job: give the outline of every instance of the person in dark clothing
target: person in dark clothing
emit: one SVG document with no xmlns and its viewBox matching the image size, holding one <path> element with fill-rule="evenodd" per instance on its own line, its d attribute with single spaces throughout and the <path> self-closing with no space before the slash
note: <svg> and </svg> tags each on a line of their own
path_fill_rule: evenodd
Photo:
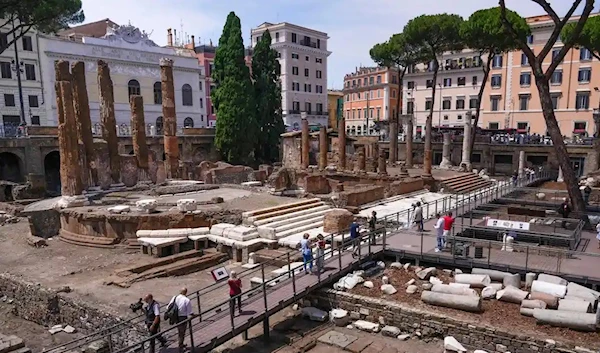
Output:
<svg viewBox="0 0 600 353">
<path fill-rule="evenodd" d="M 153 294 L 149 294 L 143 299 L 148 305 L 144 308 L 145 316 L 145 323 L 147 327 L 150 336 L 154 336 L 160 332 L 160 307 L 158 303 L 153 300 Z M 149 353 L 155 353 L 155 340 L 153 337 L 150 341 Z M 160 342 L 162 347 L 166 346 L 167 341 L 163 336 L 159 334 L 156 338 Z"/>
<path fill-rule="evenodd" d="M 369 229 L 371 233 L 371 244 L 376 244 L 376 232 L 375 234 L 377 223 L 377 215 L 376 211 L 372 211 L 372 215 L 370 219 L 369 220 Z"/>
<path fill-rule="evenodd" d="M 565 219 L 568 218 L 569 214 L 570 214 L 571 210 L 569 203 L 569 199 L 567 198 L 565 198 L 564 202 L 561 204 L 559 209 L 558 212 L 561 216 L 561 217 Z M 562 227 L 565 228 L 567 223 L 564 219 L 562 222 Z"/>
<path fill-rule="evenodd" d="M 350 226 L 350 234 L 352 245 L 353 254 L 351 255 L 354 257 L 357 255 L 360 244 L 359 224 L 357 222 L 355 218 L 354 220 Z"/>
<path fill-rule="evenodd" d="M 583 191 L 584 201 L 587 206 L 589 203 L 589 201 L 592 191 L 591 187 L 588 185 L 586 185 Z"/>
</svg>

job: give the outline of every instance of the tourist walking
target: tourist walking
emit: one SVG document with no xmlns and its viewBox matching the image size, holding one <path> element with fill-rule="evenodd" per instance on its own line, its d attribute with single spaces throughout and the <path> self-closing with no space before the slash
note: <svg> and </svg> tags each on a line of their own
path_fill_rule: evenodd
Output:
<svg viewBox="0 0 600 353">
<path fill-rule="evenodd" d="M 563 202 L 560 206 L 558 210 L 558 212 L 561 216 L 564 219 L 567 219 L 571 211 L 568 198 L 565 198 Z M 563 220 L 562 223 L 562 228 L 566 228 L 567 221 Z"/>
<path fill-rule="evenodd" d="M 306 274 L 313 271 L 313 257 L 312 253 L 311 242 L 309 238 L 309 233 L 304 233 L 303 238 L 300 243 L 303 260 L 303 265 L 305 273 Z"/>
<path fill-rule="evenodd" d="M 184 341 L 187 325 L 187 321 L 188 317 L 192 316 L 192 307 L 191 302 L 187 296 L 187 288 L 182 288 L 179 294 L 173 297 L 169 303 L 165 316 L 171 318 L 171 320 L 175 319 L 174 320 L 177 325 L 178 333 L 178 341 L 179 353 L 183 353 L 185 349 Z"/>
<path fill-rule="evenodd" d="M 598 241 L 598 247 L 600 250 L 600 223 L 598 223 L 596 227 L 597 234 L 596 238 Z"/>
<path fill-rule="evenodd" d="M 435 225 L 434 228 L 436 229 L 437 245 L 435 252 L 441 252 L 444 248 L 445 247 L 444 240 L 444 217 L 442 217 L 441 213 L 437 213 L 436 216 L 437 220 Z"/>
<path fill-rule="evenodd" d="M 238 278 L 236 272 L 232 270 L 230 274 L 230 277 L 228 281 L 229 288 L 230 302 L 230 313 L 232 317 L 234 315 L 235 305 L 237 301 L 238 313 L 241 314 L 242 312 L 241 305 L 242 284 L 241 279 Z"/>
<path fill-rule="evenodd" d="M 326 243 L 324 236 L 322 234 L 318 234 L 317 237 L 317 259 L 316 257 L 317 270 L 319 274 L 323 272 L 324 266 L 324 258 Z"/>
<path fill-rule="evenodd" d="M 165 347 L 167 342 L 165 338 L 160 334 L 160 308 L 159 303 L 153 300 L 153 294 L 147 294 L 144 299 L 147 305 L 144 309 L 145 317 L 145 323 L 148 329 L 148 332 L 151 337 L 150 344 L 149 353 L 155 353 L 155 340 L 158 339 L 162 347 Z"/>
<path fill-rule="evenodd" d="M 414 223 L 417 224 L 417 230 L 422 232 L 424 230 L 423 217 L 423 212 L 420 201 L 415 204 L 414 215 Z"/>
<path fill-rule="evenodd" d="M 592 188 L 588 185 L 587 184 L 583 190 L 583 195 L 585 204 L 587 205 L 589 204 L 589 200 L 592 192 Z"/>
<path fill-rule="evenodd" d="M 352 254 L 353 258 L 357 256 L 360 245 L 359 225 L 355 217 L 354 219 L 350 226 L 350 235 L 352 246 Z"/>
<path fill-rule="evenodd" d="M 372 211 L 372 214 L 370 219 L 369 220 L 369 228 L 371 235 L 371 243 L 372 245 L 376 244 L 376 235 L 377 219 L 377 215 L 376 211 Z"/>
<path fill-rule="evenodd" d="M 451 232 L 455 219 L 452 212 L 448 212 L 446 216 L 444 217 L 443 218 L 443 239 L 442 239 L 444 247 L 446 247 L 447 243 L 447 239 Z"/>
</svg>

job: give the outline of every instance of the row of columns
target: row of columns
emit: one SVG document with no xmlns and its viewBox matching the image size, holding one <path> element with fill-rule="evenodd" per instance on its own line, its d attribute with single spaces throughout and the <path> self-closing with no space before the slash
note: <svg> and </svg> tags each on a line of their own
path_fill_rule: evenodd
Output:
<svg viewBox="0 0 600 353">
<path fill-rule="evenodd" d="M 121 162 L 118 150 L 113 85 L 108 64 L 100 59 L 97 64 L 97 73 L 99 90 L 102 137 L 107 146 L 108 158 L 106 169 L 99 166 L 105 162 L 101 161 L 96 151 L 93 138 L 84 62 L 74 62 L 70 69 L 68 61 L 60 60 L 55 62 L 55 86 L 58 115 L 58 137 L 59 141 L 61 189 L 62 196 L 72 196 L 81 195 L 84 189 L 100 186 L 100 173 L 109 173 L 112 185 L 120 184 L 121 174 Z M 166 156 L 165 167 L 167 178 L 179 178 L 179 148 L 176 135 L 176 119 L 173 77 L 173 61 L 169 59 L 161 59 L 160 63 L 164 126 L 164 147 Z M 130 96 L 132 141 L 139 171 L 139 181 L 149 181 L 149 154 L 146 137 L 143 96 Z"/>
</svg>

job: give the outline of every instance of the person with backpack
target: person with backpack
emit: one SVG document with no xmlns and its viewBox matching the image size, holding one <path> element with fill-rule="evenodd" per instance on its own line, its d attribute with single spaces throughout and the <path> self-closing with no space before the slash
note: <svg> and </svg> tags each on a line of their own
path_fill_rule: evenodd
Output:
<svg viewBox="0 0 600 353">
<path fill-rule="evenodd" d="M 230 300 L 230 313 L 233 318 L 235 306 L 236 301 L 238 306 L 238 311 L 241 316 L 242 313 L 241 304 L 242 284 L 241 279 L 237 278 L 237 274 L 235 271 L 231 271 L 229 280 L 228 280 Z"/>
<path fill-rule="evenodd" d="M 186 320 L 193 315 L 191 302 L 189 298 L 187 298 L 187 288 L 182 288 L 179 294 L 173 297 L 170 302 L 165 313 L 165 319 L 168 319 L 171 325 L 177 324 L 178 332 L 178 339 L 179 353 L 183 353 L 185 350 L 184 339 L 187 326 L 186 324 Z"/>
<path fill-rule="evenodd" d="M 159 303 L 153 300 L 153 295 L 148 293 L 144 299 L 147 305 L 144 309 L 145 317 L 145 323 L 148 329 L 149 335 L 152 337 L 156 337 L 150 339 L 150 344 L 149 353 L 154 353 L 155 351 L 155 338 L 160 341 L 162 348 L 166 346 L 167 341 L 160 333 L 160 307 Z"/>
</svg>

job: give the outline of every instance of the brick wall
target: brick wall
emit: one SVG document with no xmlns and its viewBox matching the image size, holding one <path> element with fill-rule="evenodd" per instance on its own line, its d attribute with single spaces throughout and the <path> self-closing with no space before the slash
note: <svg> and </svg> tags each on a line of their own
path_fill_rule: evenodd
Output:
<svg viewBox="0 0 600 353">
<path fill-rule="evenodd" d="M 366 187 L 358 187 L 352 190 L 339 193 L 339 199 L 341 204 L 345 207 L 357 207 L 369 203 L 380 200 L 384 198 L 384 186 L 368 186 Z"/>
<path fill-rule="evenodd" d="M 426 311 L 407 306 L 402 303 L 389 301 L 337 291 L 330 289 L 324 289 L 311 295 L 310 299 L 312 303 L 322 309 L 340 308 L 349 311 L 368 313 L 364 319 L 373 322 L 377 322 L 380 316 L 384 318 L 387 325 L 399 327 L 402 332 L 413 333 L 420 330 L 422 338 L 434 337 L 441 338 L 448 336 L 454 336 L 459 342 L 474 349 L 483 349 L 491 352 L 500 351 L 509 351 L 513 353 L 523 353 L 536 352 L 551 353 L 568 352 L 575 347 L 556 342 L 556 344 L 550 344 L 545 341 L 532 338 L 518 332 L 509 332 L 490 327 L 477 326 L 470 322 L 453 319 L 431 311 Z"/>
</svg>

